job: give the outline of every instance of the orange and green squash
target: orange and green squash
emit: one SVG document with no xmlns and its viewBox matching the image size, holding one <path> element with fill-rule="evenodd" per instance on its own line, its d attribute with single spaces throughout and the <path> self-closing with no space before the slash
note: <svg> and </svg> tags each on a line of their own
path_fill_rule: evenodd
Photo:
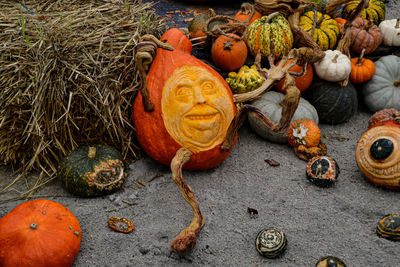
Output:
<svg viewBox="0 0 400 267">
<path fill-rule="evenodd" d="M 291 30 L 290 25 L 286 18 L 278 13 L 273 13 L 268 16 L 264 16 L 261 18 L 254 21 L 253 23 L 249 25 L 244 39 L 248 47 L 251 54 L 255 56 L 260 52 L 263 57 L 266 57 L 271 54 L 271 41 L 275 42 L 274 43 L 274 53 L 276 58 L 281 58 L 286 48 L 291 49 L 293 45 L 293 34 Z"/>
<path fill-rule="evenodd" d="M 226 152 L 220 149 L 220 145 L 224 140 L 229 126 L 236 113 L 236 107 L 233 101 L 232 93 L 226 81 L 212 68 L 198 59 L 191 55 L 192 45 L 188 38 L 177 27 L 169 30 L 162 36 L 161 40 L 173 46 L 175 51 L 170 51 L 159 48 L 147 76 L 149 96 L 154 105 L 154 110 L 150 112 L 144 110 L 140 92 L 135 100 L 133 110 L 133 120 L 138 140 L 145 152 L 151 157 L 162 164 L 169 165 L 179 149 L 183 147 L 191 151 L 192 155 L 190 160 L 182 167 L 188 169 L 206 169 L 214 167 L 222 163 L 231 151 Z"/>
<path fill-rule="evenodd" d="M 66 267 L 71 266 L 80 249 L 82 233 L 78 220 L 70 210 L 61 204 L 57 202 L 45 199 L 38 199 L 25 202 L 16 207 L 0 219 L 0 266 L 5 267 L 42 267 L 53 266 Z"/>
<path fill-rule="evenodd" d="M 237 94 L 249 92 L 259 87 L 263 84 L 264 80 L 259 73 L 255 65 L 249 66 L 245 65 L 240 68 L 238 72 L 230 72 L 227 76 L 226 81 L 230 86 L 233 93 Z"/>
</svg>

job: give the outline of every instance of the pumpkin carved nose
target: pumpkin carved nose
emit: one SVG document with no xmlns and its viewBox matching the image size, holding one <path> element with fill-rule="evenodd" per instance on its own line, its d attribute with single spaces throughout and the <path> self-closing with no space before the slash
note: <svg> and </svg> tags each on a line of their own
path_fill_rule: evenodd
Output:
<svg viewBox="0 0 400 267">
<path fill-rule="evenodd" d="M 195 100 L 194 98 L 196 105 L 197 103 L 199 104 L 203 104 L 207 101 L 206 100 L 201 90 L 202 89 L 197 89 L 197 88 L 193 91 L 195 91 Z"/>
</svg>

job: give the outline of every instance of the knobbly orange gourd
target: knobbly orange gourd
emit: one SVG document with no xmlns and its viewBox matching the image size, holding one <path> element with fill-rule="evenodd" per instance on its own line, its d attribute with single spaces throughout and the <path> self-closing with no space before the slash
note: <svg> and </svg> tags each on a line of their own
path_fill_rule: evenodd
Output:
<svg viewBox="0 0 400 267">
<path fill-rule="evenodd" d="M 211 55 L 213 60 L 216 65 L 222 69 L 227 71 L 231 71 L 236 70 L 243 66 L 246 60 L 248 52 L 247 47 L 244 41 L 239 39 L 240 37 L 235 34 L 227 34 L 228 36 L 224 35 L 220 35 L 215 41 L 212 47 L 211 51 Z"/>
<path fill-rule="evenodd" d="M 312 120 L 308 119 L 299 119 L 294 121 L 290 124 L 288 136 L 288 141 L 291 146 L 294 147 L 301 145 L 308 147 L 314 147 L 318 146 L 321 140 L 321 133 L 319 128 L 316 123 Z"/>
<path fill-rule="evenodd" d="M 193 153 L 190 159 L 183 167 L 187 169 L 207 169 L 217 166 L 229 155 L 230 151 L 224 152 L 219 147 L 224 140 L 228 127 L 236 112 L 236 108 L 233 102 L 232 93 L 227 83 L 215 70 L 191 55 L 192 44 L 180 29 L 173 28 L 166 32 L 161 39 L 174 47 L 174 51 L 159 49 L 147 75 L 149 96 L 154 105 L 154 110 L 150 112 L 144 110 L 142 102 L 142 95 L 138 94 L 134 104 L 133 117 L 137 137 L 142 147 L 150 157 L 163 164 L 169 165 L 179 149 L 183 147 L 188 149 Z"/>
<path fill-rule="evenodd" d="M 33 267 L 56 266 L 63 267 L 71 266 L 80 249 L 82 233 L 78 220 L 66 207 L 59 203 L 45 199 L 37 199 L 20 204 L 0 219 L 0 266 L 5 267 Z"/>
</svg>

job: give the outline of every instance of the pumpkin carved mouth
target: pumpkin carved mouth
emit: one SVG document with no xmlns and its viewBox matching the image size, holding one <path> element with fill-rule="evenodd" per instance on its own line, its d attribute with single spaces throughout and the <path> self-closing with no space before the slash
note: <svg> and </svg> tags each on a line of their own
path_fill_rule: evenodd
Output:
<svg viewBox="0 0 400 267">
<path fill-rule="evenodd" d="M 216 114 L 202 115 L 188 115 L 186 118 L 190 120 L 210 120 L 216 117 L 217 114 L 215 113 Z"/>
</svg>

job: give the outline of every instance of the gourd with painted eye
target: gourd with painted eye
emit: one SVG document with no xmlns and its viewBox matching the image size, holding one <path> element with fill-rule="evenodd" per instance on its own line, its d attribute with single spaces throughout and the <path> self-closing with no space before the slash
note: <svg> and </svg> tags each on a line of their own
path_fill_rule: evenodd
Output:
<svg viewBox="0 0 400 267">
<path fill-rule="evenodd" d="M 261 98 L 252 102 L 251 104 L 259 109 L 267 116 L 273 121 L 277 123 L 281 118 L 282 107 L 281 104 L 284 98 L 283 94 L 279 92 L 269 91 L 261 96 Z M 250 113 L 248 116 L 248 120 L 251 127 L 254 132 L 265 139 L 273 142 L 284 143 L 288 142 L 287 136 L 288 132 L 281 134 L 275 132 L 269 129 L 262 124 L 259 120 L 255 118 L 254 114 Z M 301 97 L 298 106 L 294 115 L 293 114 L 292 122 L 302 118 L 313 120 L 317 124 L 319 123 L 319 119 L 318 114 L 316 110 L 308 101 Z"/>
<path fill-rule="evenodd" d="M 337 180 L 340 171 L 339 167 L 337 163 L 333 158 L 325 156 L 316 156 L 310 160 L 306 167 L 306 176 L 312 183 L 322 187 L 327 187 L 333 185 Z"/>
<path fill-rule="evenodd" d="M 384 109 L 393 108 L 400 110 L 400 57 L 390 55 L 388 56 L 384 56 L 375 62 L 376 71 L 372 79 L 365 83 L 362 90 L 364 99 L 364 102 L 369 109 L 374 112 Z"/>
<path fill-rule="evenodd" d="M 396 127 L 383 125 L 370 128 L 364 133 L 358 141 L 356 149 L 356 161 L 359 168 L 365 177 L 375 185 L 395 189 L 400 189 L 400 127 Z"/>
<path fill-rule="evenodd" d="M 39 199 L 25 202 L 17 206 L 11 211 L 3 216 L 0 220 L 0 266 L 7 267 L 24 267 L 53 266 L 66 267 L 71 266 L 79 251 L 82 237 L 82 233 L 79 222 L 72 212 L 60 203 L 45 199 Z"/>
<path fill-rule="evenodd" d="M 58 170 L 58 175 L 67 191 L 75 195 L 86 197 L 100 196 L 111 193 L 120 188 L 126 178 L 126 174 L 124 170 L 124 166 L 121 154 L 112 147 L 104 145 L 96 145 L 92 146 L 84 146 L 79 148 L 63 158 L 59 163 Z"/>
<path fill-rule="evenodd" d="M 388 20 L 382 21 L 379 25 L 380 30 L 381 30 L 383 37 L 383 43 L 388 46 L 400 46 L 400 19 L 391 19 L 393 20 Z"/>
<path fill-rule="evenodd" d="M 351 71 L 351 62 L 349 58 L 338 50 L 327 50 L 325 53 L 325 57 L 321 61 L 314 63 L 315 70 L 319 78 L 327 81 L 336 82 L 342 81 L 346 79 L 350 75 Z"/>
</svg>

